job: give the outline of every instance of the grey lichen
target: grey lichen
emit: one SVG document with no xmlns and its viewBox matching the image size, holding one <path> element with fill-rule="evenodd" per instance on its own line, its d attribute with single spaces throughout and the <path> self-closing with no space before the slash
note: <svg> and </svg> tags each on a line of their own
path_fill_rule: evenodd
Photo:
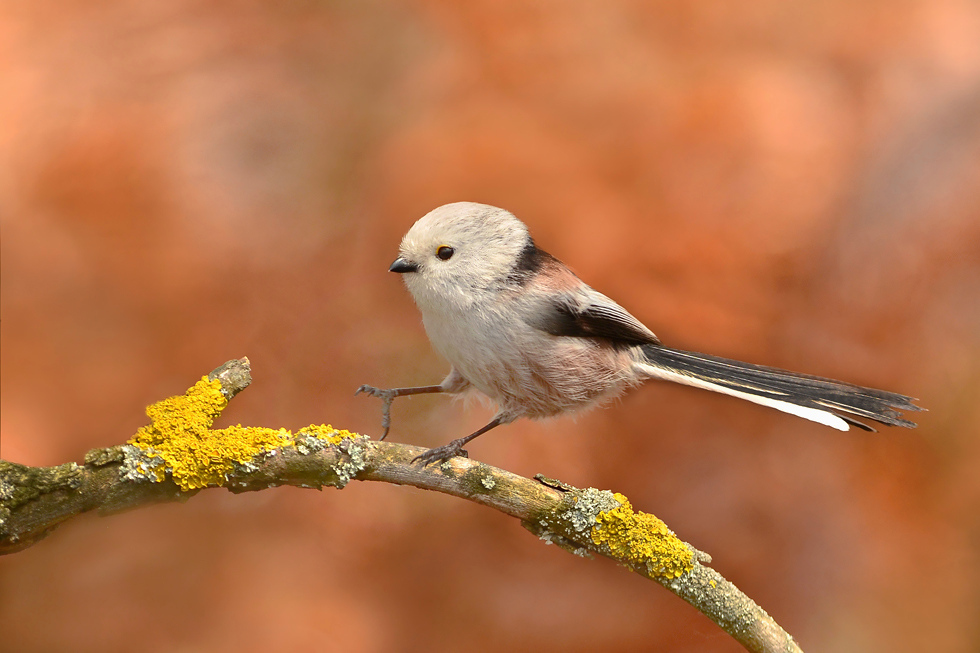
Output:
<svg viewBox="0 0 980 653">
<path fill-rule="evenodd" d="M 535 519 L 523 522 L 526 528 L 548 543 L 552 543 L 577 556 L 588 558 L 592 557 L 591 542 L 591 530 L 598 523 L 597 514 L 620 507 L 620 503 L 612 492 L 600 490 L 595 488 L 577 489 L 562 483 L 561 489 L 565 492 L 561 507 L 538 515 Z M 545 484 L 552 488 L 557 486 L 550 482 Z"/>
<path fill-rule="evenodd" d="M 367 461 L 367 438 L 363 437 L 342 438 L 339 443 L 335 445 L 346 456 L 346 460 L 341 460 L 333 466 L 333 470 L 336 475 L 334 486 L 338 489 L 344 488 L 348 482 L 366 467 Z"/>
<path fill-rule="evenodd" d="M 549 526 L 550 522 L 546 519 L 528 520 L 522 521 L 522 525 L 528 530 L 548 545 L 554 545 L 577 556 L 591 559 L 592 555 L 589 550 L 573 540 L 553 531 Z"/>
<path fill-rule="evenodd" d="M 582 533 L 589 531 L 597 523 L 596 516 L 601 512 L 614 509 L 620 505 L 612 492 L 600 490 L 593 488 L 589 488 L 582 490 L 575 490 L 568 495 L 572 503 L 572 508 L 557 515 L 567 522 L 575 532 Z"/>
<path fill-rule="evenodd" d="M 135 482 L 156 482 L 158 478 L 156 470 L 167 465 L 162 457 L 158 456 L 153 448 L 143 449 L 134 445 L 122 445 L 122 451 L 121 470 L 120 479 Z"/>
<path fill-rule="evenodd" d="M 468 495 L 484 495 L 499 491 L 498 481 L 493 468 L 485 464 L 476 462 L 470 466 L 457 477 L 460 485 Z"/>
<path fill-rule="evenodd" d="M 0 501 L 5 501 L 10 499 L 13 497 L 14 489 L 14 485 L 7 481 L 6 478 L 0 477 Z"/>
<path fill-rule="evenodd" d="M 298 453 L 305 456 L 314 454 L 319 452 L 326 448 L 329 444 L 327 440 L 304 431 L 299 431 L 294 438 L 295 447 Z"/>
<path fill-rule="evenodd" d="M 247 461 L 240 463 L 236 461 L 234 464 L 234 474 L 225 474 L 225 480 L 228 481 L 233 476 L 249 474 L 256 472 L 260 469 L 259 465 L 252 461 Z"/>
</svg>

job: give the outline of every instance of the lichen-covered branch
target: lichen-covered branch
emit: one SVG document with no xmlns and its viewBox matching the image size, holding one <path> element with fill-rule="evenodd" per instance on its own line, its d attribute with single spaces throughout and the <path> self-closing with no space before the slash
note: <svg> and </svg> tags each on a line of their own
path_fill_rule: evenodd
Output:
<svg viewBox="0 0 980 653">
<path fill-rule="evenodd" d="M 0 554 L 13 553 L 35 544 L 65 520 L 91 510 L 109 514 L 161 501 L 183 501 L 205 488 L 225 487 L 234 492 L 256 491 L 281 485 L 342 488 L 352 480 L 387 482 L 442 492 L 492 507 L 517 519 L 540 538 L 578 555 L 608 557 L 670 590 L 717 623 L 750 651 L 799 651 L 797 644 L 760 607 L 707 565 L 710 558 L 679 539 L 659 518 L 634 510 L 625 496 L 591 488 L 582 490 L 540 476 L 530 479 L 465 458 L 454 458 L 439 465 L 424 467 L 411 462 L 423 449 L 407 445 L 377 441 L 326 425 L 313 425 L 297 431 L 238 426 L 217 430 L 210 427 L 231 398 L 251 383 L 249 361 L 245 358 L 223 364 L 182 395 L 161 401 L 146 409 L 151 424 L 141 428 L 125 445 L 89 451 L 83 464 L 70 463 L 50 468 L 35 468 L 0 460 Z"/>
</svg>

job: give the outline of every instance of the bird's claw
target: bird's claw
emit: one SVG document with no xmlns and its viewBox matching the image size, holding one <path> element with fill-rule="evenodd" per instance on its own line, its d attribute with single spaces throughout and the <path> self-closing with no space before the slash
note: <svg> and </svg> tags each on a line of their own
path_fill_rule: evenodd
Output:
<svg viewBox="0 0 980 653">
<path fill-rule="evenodd" d="M 397 395 L 392 389 L 384 389 L 364 384 L 360 386 L 355 392 L 355 396 L 359 394 L 364 393 L 382 399 L 383 403 L 383 409 L 382 422 L 383 432 L 378 441 L 385 440 L 389 432 L 391 423 L 390 412 L 392 403 Z"/>
<path fill-rule="evenodd" d="M 364 384 L 359 387 L 355 392 L 355 396 L 362 393 L 368 394 L 375 397 L 386 399 L 394 399 L 394 392 L 390 389 L 384 389 Z"/>
<path fill-rule="evenodd" d="M 446 461 L 457 456 L 468 458 L 468 452 L 462 448 L 464 442 L 458 441 L 453 441 L 448 444 L 441 447 L 430 449 L 412 459 L 412 464 L 421 460 L 423 468 L 434 463 Z"/>
</svg>

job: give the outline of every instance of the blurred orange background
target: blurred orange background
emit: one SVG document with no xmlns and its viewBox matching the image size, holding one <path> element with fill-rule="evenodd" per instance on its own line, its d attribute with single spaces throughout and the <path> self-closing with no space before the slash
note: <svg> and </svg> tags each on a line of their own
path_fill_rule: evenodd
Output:
<svg viewBox="0 0 980 653">
<path fill-rule="evenodd" d="M 436 383 L 449 368 L 431 350 L 401 279 L 386 272 L 402 235 L 419 216 L 445 202 L 471 200 L 506 207 L 528 223 L 538 243 L 643 320 L 669 345 L 848 380 L 920 397 L 919 429 L 842 433 L 742 402 L 685 388 L 652 384 L 582 417 L 502 427 L 469 447 L 474 458 L 520 473 L 620 491 L 714 558 L 713 566 L 755 599 L 810 652 L 980 651 L 980 5 L 969 0 L 673 2 L 173 2 L 5 2 L 0 15 L 0 219 L 2 223 L 2 458 L 36 466 L 81 460 L 87 449 L 123 443 L 145 420 L 144 405 L 181 391 L 226 359 L 248 355 L 256 382 L 227 408 L 221 422 L 294 428 L 320 421 L 378 436 L 380 402 L 352 394 L 362 382 L 385 386 Z M 738 651 L 729 637 L 675 596 L 603 560 L 585 561 L 540 543 L 511 519 L 467 502 L 401 487 L 356 482 L 341 492 L 287 488 L 237 496 L 223 490 L 103 519 L 90 515 L 74 520 L 31 549 L 0 559 L 0 650 L 24 652 L 348 650 Z M 425 396 L 395 402 L 392 440 L 440 445 L 486 423 L 488 409 Z"/>
</svg>

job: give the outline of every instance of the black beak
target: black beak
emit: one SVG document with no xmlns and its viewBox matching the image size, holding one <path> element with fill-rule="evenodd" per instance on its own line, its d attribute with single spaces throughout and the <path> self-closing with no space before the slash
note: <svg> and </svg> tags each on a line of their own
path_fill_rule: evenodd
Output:
<svg viewBox="0 0 980 653">
<path fill-rule="evenodd" d="M 419 268 L 419 264 L 408 260 L 399 256 L 391 265 L 389 269 L 390 272 L 403 273 L 412 273 L 417 272 Z"/>
</svg>

